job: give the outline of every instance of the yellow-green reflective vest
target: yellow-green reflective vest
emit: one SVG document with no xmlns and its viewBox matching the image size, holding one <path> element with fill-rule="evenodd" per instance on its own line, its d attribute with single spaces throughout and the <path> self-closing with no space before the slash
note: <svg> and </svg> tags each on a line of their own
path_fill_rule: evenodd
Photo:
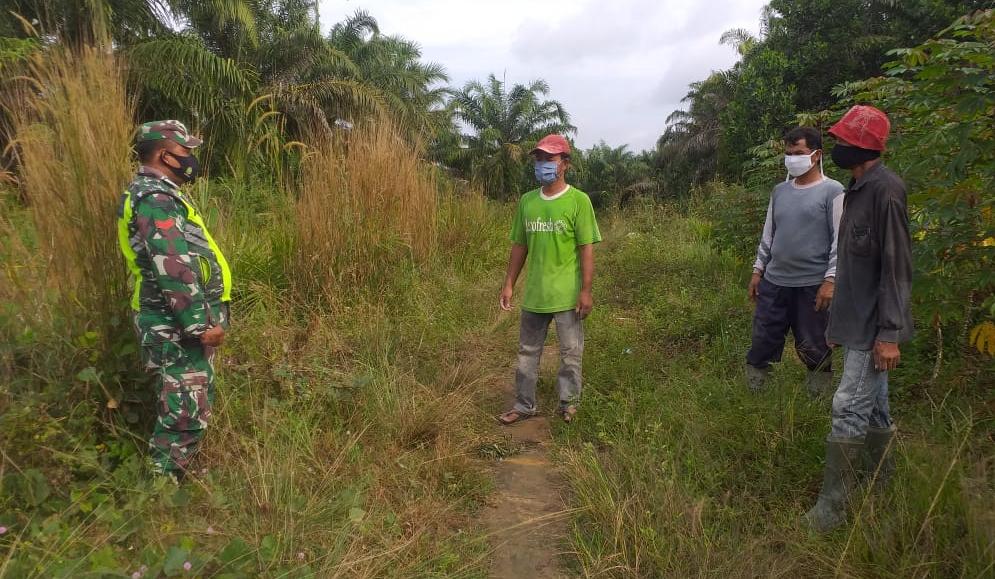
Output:
<svg viewBox="0 0 995 579">
<path fill-rule="evenodd" d="M 210 306 L 218 302 L 229 302 L 231 298 L 232 278 L 229 265 L 220 248 L 211 235 L 202 217 L 180 191 L 168 180 L 148 175 L 139 174 L 122 196 L 118 219 L 118 240 L 134 285 L 131 301 L 131 308 L 138 313 L 143 307 L 143 286 L 148 291 L 156 292 L 155 275 L 147 256 L 144 240 L 139 236 L 135 222 L 134 209 L 146 196 L 154 194 L 167 194 L 185 207 L 187 213 L 183 235 L 188 244 L 190 252 L 199 265 L 199 281 Z"/>
</svg>

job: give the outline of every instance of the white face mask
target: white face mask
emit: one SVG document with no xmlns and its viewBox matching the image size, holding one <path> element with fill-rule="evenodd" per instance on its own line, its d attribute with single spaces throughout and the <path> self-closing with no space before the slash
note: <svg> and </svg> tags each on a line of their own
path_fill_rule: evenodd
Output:
<svg viewBox="0 0 995 579">
<path fill-rule="evenodd" d="M 798 177 L 803 175 L 809 171 L 814 165 L 811 157 L 818 151 L 814 151 L 810 154 L 806 155 L 785 155 L 784 160 L 784 164 L 788 172 L 791 177 Z"/>
</svg>

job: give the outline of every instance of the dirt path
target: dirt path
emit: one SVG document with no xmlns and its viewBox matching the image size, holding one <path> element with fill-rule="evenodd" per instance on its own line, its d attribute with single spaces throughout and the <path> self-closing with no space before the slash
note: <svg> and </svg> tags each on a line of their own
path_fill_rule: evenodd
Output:
<svg viewBox="0 0 995 579">
<path fill-rule="evenodd" d="M 548 416 L 539 416 L 508 427 L 499 427 L 502 433 L 511 436 L 513 446 L 522 448 L 521 452 L 498 462 L 495 467 L 495 492 L 492 497 L 492 505 L 484 511 L 485 523 L 490 534 L 493 553 L 490 576 L 497 579 L 565 578 L 559 563 L 559 555 L 567 545 L 568 514 L 561 492 L 563 485 L 561 475 L 549 459 L 549 448 L 552 442 Z M 557 362 L 556 350 L 548 347 L 543 357 L 543 367 Z M 507 400 L 513 400 L 513 392 L 509 386 Z"/>
</svg>

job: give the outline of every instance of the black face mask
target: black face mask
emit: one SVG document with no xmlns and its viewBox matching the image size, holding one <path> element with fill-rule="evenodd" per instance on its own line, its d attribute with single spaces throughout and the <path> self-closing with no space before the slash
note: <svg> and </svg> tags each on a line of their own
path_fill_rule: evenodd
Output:
<svg viewBox="0 0 995 579">
<path fill-rule="evenodd" d="M 848 170 L 852 169 L 866 162 L 880 157 L 880 151 L 871 150 L 837 143 L 834 147 L 831 154 L 832 161 L 840 168 Z"/>
<path fill-rule="evenodd" d="M 199 176 L 200 168 L 198 159 L 194 155 L 182 156 L 182 157 L 169 152 L 163 152 L 174 158 L 180 164 L 179 168 L 175 168 L 167 164 L 176 177 L 187 183 L 193 182 Z"/>
</svg>

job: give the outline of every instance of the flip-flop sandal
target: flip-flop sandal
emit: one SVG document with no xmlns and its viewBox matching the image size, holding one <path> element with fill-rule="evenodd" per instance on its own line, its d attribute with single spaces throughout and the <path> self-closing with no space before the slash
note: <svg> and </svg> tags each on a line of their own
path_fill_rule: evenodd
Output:
<svg viewBox="0 0 995 579">
<path fill-rule="evenodd" d="M 532 415 L 523 413 L 516 410 L 511 410 L 496 417 L 497 421 L 504 426 L 508 426 L 532 417 Z"/>
<path fill-rule="evenodd" d="M 577 406 L 570 405 L 561 411 L 561 415 L 564 422 L 569 424 L 573 421 L 577 413 Z"/>
</svg>

